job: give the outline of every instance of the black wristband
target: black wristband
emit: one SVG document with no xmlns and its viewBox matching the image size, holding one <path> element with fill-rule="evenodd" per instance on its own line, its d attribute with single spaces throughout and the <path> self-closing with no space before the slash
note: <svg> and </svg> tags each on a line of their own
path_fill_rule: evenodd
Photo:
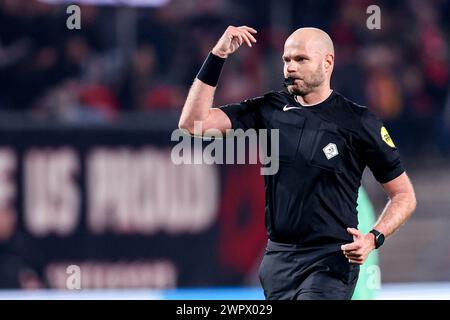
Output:
<svg viewBox="0 0 450 320">
<path fill-rule="evenodd" d="M 218 81 L 221 73 L 222 68 L 226 59 L 217 56 L 210 52 L 207 57 L 199 71 L 196 77 L 203 82 L 213 87 L 217 86 Z"/>
</svg>

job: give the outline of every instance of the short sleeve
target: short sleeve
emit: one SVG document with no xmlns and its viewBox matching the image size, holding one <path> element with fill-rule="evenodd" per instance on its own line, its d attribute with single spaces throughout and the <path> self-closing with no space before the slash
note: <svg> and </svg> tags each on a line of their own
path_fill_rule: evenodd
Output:
<svg viewBox="0 0 450 320">
<path fill-rule="evenodd" d="M 243 101 L 240 103 L 230 104 L 219 107 L 229 118 L 232 125 L 232 129 L 241 129 L 246 130 L 251 128 L 255 129 L 259 129 L 262 127 L 261 114 L 261 107 L 264 103 L 264 97 L 258 97 Z"/>
<path fill-rule="evenodd" d="M 394 179 L 400 175 L 405 171 L 400 158 L 399 152 L 382 121 L 369 111 L 368 111 L 361 117 L 361 126 L 359 136 L 359 149 L 366 164 L 372 172 L 377 181 L 381 183 L 385 183 Z"/>
</svg>

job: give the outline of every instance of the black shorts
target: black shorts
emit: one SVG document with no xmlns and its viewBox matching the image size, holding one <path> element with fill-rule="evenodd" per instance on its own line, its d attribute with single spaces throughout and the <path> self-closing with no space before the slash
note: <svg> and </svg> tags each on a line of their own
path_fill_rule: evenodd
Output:
<svg viewBox="0 0 450 320">
<path fill-rule="evenodd" d="M 322 299 L 339 300 L 350 300 L 353 294 L 358 279 L 359 271 L 359 265 L 350 264 L 340 249 L 340 243 L 330 247 L 310 248 L 300 248 L 296 245 L 278 243 L 269 240 L 267 248 L 259 269 L 259 277 L 266 299 L 271 300 L 318 300 Z"/>
</svg>

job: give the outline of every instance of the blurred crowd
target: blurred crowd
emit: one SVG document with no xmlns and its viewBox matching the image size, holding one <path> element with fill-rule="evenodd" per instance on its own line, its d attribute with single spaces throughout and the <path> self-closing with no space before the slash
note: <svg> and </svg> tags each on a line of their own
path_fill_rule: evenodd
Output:
<svg viewBox="0 0 450 320">
<path fill-rule="evenodd" d="M 215 104 L 220 105 L 259 95 L 265 91 L 282 89 L 282 52 L 284 41 L 293 30 L 302 26 L 316 26 L 330 33 L 336 48 L 336 62 L 332 87 L 360 104 L 367 105 L 387 123 L 393 136 L 406 152 L 414 153 L 423 150 L 450 153 L 450 109 L 449 70 L 450 0 L 422 0 L 381 1 L 351 0 L 332 1 L 318 0 L 295 1 L 253 0 L 173 0 L 158 8 L 136 8 L 81 5 L 81 30 L 70 30 L 66 27 L 67 5 L 52 5 L 36 0 L 0 0 L 0 110 L 23 111 L 37 118 L 81 123 L 113 121 L 125 112 L 179 112 L 191 83 L 204 59 L 227 25 L 249 25 L 258 30 L 256 47 L 239 50 L 227 63 L 221 78 Z M 375 3 L 381 8 L 381 29 L 369 30 L 366 25 L 367 7 Z"/>
</svg>

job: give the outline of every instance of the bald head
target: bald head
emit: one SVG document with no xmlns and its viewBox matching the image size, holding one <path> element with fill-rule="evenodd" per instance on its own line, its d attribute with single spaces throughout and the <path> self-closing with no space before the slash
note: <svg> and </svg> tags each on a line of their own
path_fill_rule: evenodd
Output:
<svg viewBox="0 0 450 320">
<path fill-rule="evenodd" d="M 300 28 L 295 31 L 290 35 L 286 41 L 285 45 L 292 45 L 303 46 L 308 49 L 309 53 L 317 52 L 323 55 L 330 54 L 334 55 L 334 48 L 333 43 L 329 35 L 321 29 L 309 27 Z"/>
<path fill-rule="evenodd" d="M 283 56 L 284 66 L 284 74 L 285 78 L 289 78 L 298 79 L 294 83 L 288 86 L 288 90 L 292 93 L 303 96 L 314 92 L 321 91 L 325 92 L 329 89 L 331 76 L 334 64 L 334 48 L 333 43 L 329 35 L 325 32 L 316 28 L 307 27 L 298 29 L 289 36 L 285 43 Z"/>
</svg>

